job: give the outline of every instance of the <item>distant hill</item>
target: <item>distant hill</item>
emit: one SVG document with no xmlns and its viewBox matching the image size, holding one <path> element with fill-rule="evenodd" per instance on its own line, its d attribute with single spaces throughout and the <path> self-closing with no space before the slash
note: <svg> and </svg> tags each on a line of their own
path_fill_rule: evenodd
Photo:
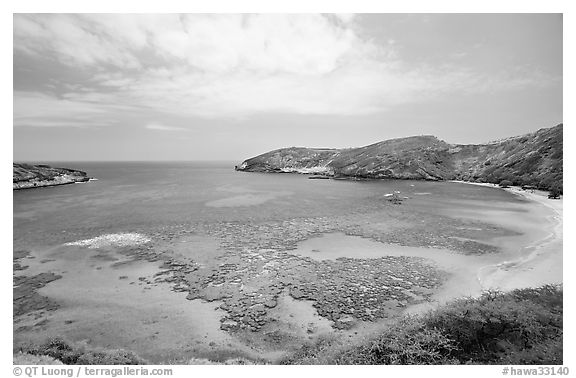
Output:
<svg viewBox="0 0 576 378">
<path fill-rule="evenodd" d="M 449 144 L 432 136 L 417 136 L 387 140 L 363 147 L 347 149 L 322 149 L 295 147 L 279 149 L 246 160 L 235 168 L 240 171 L 263 172 L 289 172 L 321 174 L 337 178 L 342 177 L 379 179 L 383 178 L 394 179 L 458 180 L 478 182 L 499 183 L 504 180 L 510 181 L 515 185 L 529 185 L 545 190 L 556 190 L 562 193 L 563 183 L 563 124 L 554 127 L 541 129 L 533 133 L 478 145 Z"/>
<path fill-rule="evenodd" d="M 50 186 L 63 185 L 78 182 L 84 182 L 90 179 L 85 172 L 66 168 L 55 168 L 45 165 L 36 165 L 21 163 L 13 163 L 13 189 L 24 189 Z"/>
</svg>

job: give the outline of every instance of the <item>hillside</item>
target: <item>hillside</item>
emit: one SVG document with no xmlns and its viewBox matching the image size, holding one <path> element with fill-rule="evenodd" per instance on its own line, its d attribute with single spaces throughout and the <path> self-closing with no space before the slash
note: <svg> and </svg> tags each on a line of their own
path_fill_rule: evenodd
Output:
<svg viewBox="0 0 576 378">
<path fill-rule="evenodd" d="M 561 365 L 563 361 L 563 290 L 561 286 L 546 285 L 538 288 L 519 289 L 509 292 L 487 292 L 478 298 L 464 298 L 456 300 L 429 312 L 418 316 L 406 317 L 391 324 L 389 328 L 375 333 L 359 343 L 352 343 L 342 338 L 328 337 L 305 346 L 280 362 L 284 364 L 325 365 L 429 365 L 466 364 Z"/>
<path fill-rule="evenodd" d="M 36 165 L 21 163 L 13 163 L 13 189 L 24 189 L 50 186 L 63 185 L 78 182 L 86 182 L 90 179 L 85 172 L 66 168 L 55 168 L 45 165 Z"/>
<path fill-rule="evenodd" d="M 387 140 L 360 148 L 344 149 L 321 149 L 294 147 L 275 150 L 246 160 L 235 168 L 240 171 L 263 172 L 289 172 L 323 174 L 332 177 L 444 180 L 461 180 L 479 182 L 499 183 L 503 180 L 509 180 L 515 185 L 531 185 L 544 190 L 558 190 L 562 193 L 563 169 L 563 124 L 554 127 L 541 129 L 533 133 L 484 144 L 472 145 L 450 144 L 431 136 L 417 136 Z"/>
<path fill-rule="evenodd" d="M 353 342 L 342 336 L 323 336 L 318 340 L 304 345 L 294 352 L 278 361 L 281 365 L 445 365 L 466 364 L 499 365 L 563 365 L 563 286 L 547 285 L 536 288 L 517 289 L 506 293 L 493 291 L 487 292 L 478 298 L 464 298 L 456 300 L 423 314 L 401 318 L 391 323 L 389 327 L 375 332 L 366 338 Z M 52 364 L 82 365 L 103 364 L 109 365 L 126 364 L 149 364 L 132 351 L 120 350 L 90 349 L 85 346 L 67 342 L 59 338 L 52 338 L 39 345 L 27 344 L 14 349 L 14 364 L 21 365 L 33 363 Z M 238 358 L 227 360 L 224 364 L 257 364 L 266 362 Z M 188 364 L 223 364 L 204 359 L 192 358 Z M 566 368 L 555 367 L 553 371 L 559 375 L 567 374 Z"/>
<path fill-rule="evenodd" d="M 457 161 L 456 169 L 459 173 L 458 178 L 467 181 L 477 181 L 497 183 L 503 180 L 509 180 L 518 185 L 533 185 L 545 190 L 556 189 L 562 191 L 563 183 L 563 124 L 551 128 L 541 129 L 533 133 L 508 139 L 501 142 L 492 144 L 459 146 L 461 150 L 456 153 Z"/>
</svg>

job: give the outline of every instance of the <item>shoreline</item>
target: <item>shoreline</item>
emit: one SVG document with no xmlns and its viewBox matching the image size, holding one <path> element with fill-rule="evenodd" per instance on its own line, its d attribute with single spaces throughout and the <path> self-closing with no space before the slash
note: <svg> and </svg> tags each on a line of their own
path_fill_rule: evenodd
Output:
<svg viewBox="0 0 576 378">
<path fill-rule="evenodd" d="M 514 186 L 503 188 L 496 184 L 486 183 L 476 183 L 460 181 L 451 181 L 458 183 L 488 187 L 500 189 L 526 200 L 532 211 L 536 212 L 546 221 L 543 225 L 546 235 L 519 249 L 518 253 L 512 259 L 508 259 L 495 264 L 486 265 L 478 270 L 478 279 L 484 290 L 495 289 L 507 291 L 519 288 L 540 286 L 546 284 L 562 284 L 563 280 L 563 232 L 563 199 L 548 199 L 546 191 L 535 190 L 529 191 Z"/>
<path fill-rule="evenodd" d="M 22 163 L 13 163 L 13 190 L 31 189 L 35 188 L 65 185 L 75 183 L 89 182 L 91 178 L 83 171 L 68 168 L 54 167 L 42 164 L 38 165 Z"/>
<path fill-rule="evenodd" d="M 259 333 L 230 334 L 221 329 L 221 322 L 227 315 L 219 306 L 223 303 L 219 299 L 218 285 L 212 285 L 209 292 L 191 300 L 182 293 L 187 287 L 167 279 L 191 259 L 201 264 L 207 264 L 220 254 L 215 236 L 201 235 L 182 236 L 170 241 L 158 242 L 141 256 L 122 252 L 114 239 L 103 236 L 56 245 L 51 249 L 31 249 L 34 259 L 25 261 L 28 266 L 23 275 L 32 275 L 47 271 L 62 273 L 62 278 L 46 285 L 37 292 L 62 303 L 63 307 L 47 316 L 51 324 L 40 334 L 59 333 L 77 342 L 89 339 L 92 344 L 101 347 L 112 345 L 135 351 L 145 358 L 155 355 L 154 362 L 162 361 L 162 357 L 178 355 L 184 362 L 189 358 L 216 358 L 222 355 L 274 361 L 281 353 L 290 351 L 297 342 L 310 340 L 324 333 L 335 333 L 351 341 L 385 327 L 392 318 L 384 318 L 375 323 L 365 322 L 347 332 L 331 330 L 328 318 L 321 317 L 310 301 L 281 295 L 266 319 L 275 319 L 273 324 Z M 428 258 L 437 266 L 455 274 L 451 277 L 449 282 L 431 297 L 432 301 L 403 307 L 403 312 L 416 313 L 435 308 L 450 300 L 482 293 L 483 288 L 475 276 L 481 268 L 493 267 L 491 274 L 494 280 L 503 278 L 508 286 L 523 285 L 525 281 L 549 276 L 535 272 L 541 260 L 548 261 L 546 268 L 557 269 L 558 255 L 547 253 L 552 242 L 561 240 L 561 234 L 554 230 L 562 225 L 561 213 L 562 203 L 534 194 L 534 198 L 528 196 L 527 201 L 514 205 L 513 209 L 534 209 L 528 213 L 514 212 L 505 219 L 519 230 L 527 223 L 523 237 L 506 237 L 506 253 L 475 256 L 457 254 L 440 248 L 412 247 L 399 247 L 395 244 L 385 244 L 357 235 L 347 235 L 336 231 L 320 233 L 298 242 L 297 248 L 317 257 L 339 253 L 355 253 L 364 258 L 379 254 Z M 534 258 L 510 269 L 502 264 L 510 260 L 515 244 L 525 252 L 525 247 L 533 248 Z M 549 217 L 549 204 L 556 204 L 559 209 L 544 227 L 551 233 L 534 232 L 538 213 Z M 146 256 L 160 256 L 156 251 L 171 250 L 170 257 L 181 262 L 172 268 L 164 266 L 158 261 L 146 261 Z M 24 341 L 28 334 L 32 340 L 42 336 L 29 333 L 23 327 L 46 327 L 33 318 L 19 324 Z M 260 274 L 244 278 L 256 283 L 252 277 L 272 277 L 278 261 L 269 260 Z M 498 213 L 490 209 L 481 215 L 497 224 Z M 276 345 L 264 340 L 267 333 L 275 335 Z M 531 219 L 519 226 L 514 223 L 527 215 Z M 255 252 L 249 257 L 258 262 L 263 256 Z M 101 318 L 115 319 L 104 328 Z M 187 331 L 179 333 L 172 331 L 184 324 Z M 261 249 L 260 253 L 265 254 L 270 250 Z M 277 258 L 283 260 L 287 257 L 283 254 Z M 162 303 L 161 308 L 150 303 Z M 104 241 L 112 245 L 99 245 Z M 229 281 L 232 288 L 237 283 Z M 493 241 L 500 246 L 501 240 Z M 560 247 L 560 268 L 562 256 Z"/>
<path fill-rule="evenodd" d="M 37 182 L 32 184 L 42 184 L 40 185 L 30 185 L 14 187 L 13 186 L 13 190 L 22 190 L 35 189 L 51 187 L 61 186 L 80 183 L 86 183 L 90 181 L 91 181 L 91 179 L 89 180 L 81 180 L 65 182 L 57 183 L 49 183 Z"/>
<path fill-rule="evenodd" d="M 533 287 L 545 284 L 558 284 L 563 282 L 562 272 L 563 262 L 563 236 L 562 232 L 563 224 L 563 199 L 547 199 L 541 194 L 527 192 L 517 188 L 505 188 L 507 192 L 517 195 L 531 202 L 543 205 L 550 214 L 542 214 L 546 222 L 544 228 L 548 232 L 546 236 L 524 247 L 516 259 L 504 261 L 494 266 L 488 266 L 483 268 L 479 275 L 486 271 L 491 273 L 484 281 L 492 287 L 496 286 L 503 290 L 510 290 L 525 287 L 529 284 Z"/>
</svg>

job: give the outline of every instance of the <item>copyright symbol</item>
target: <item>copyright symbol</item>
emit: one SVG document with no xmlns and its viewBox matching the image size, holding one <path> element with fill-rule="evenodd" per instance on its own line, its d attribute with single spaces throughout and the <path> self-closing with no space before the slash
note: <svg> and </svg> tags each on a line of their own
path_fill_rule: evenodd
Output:
<svg viewBox="0 0 576 378">
<path fill-rule="evenodd" d="M 13 370 L 13 374 L 16 376 L 20 376 L 22 373 L 22 369 L 19 367 L 15 367 Z"/>
</svg>

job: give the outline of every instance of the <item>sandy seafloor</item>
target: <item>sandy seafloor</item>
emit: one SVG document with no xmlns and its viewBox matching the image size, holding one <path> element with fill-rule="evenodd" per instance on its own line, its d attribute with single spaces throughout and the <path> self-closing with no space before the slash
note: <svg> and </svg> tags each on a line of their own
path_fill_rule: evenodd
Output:
<svg viewBox="0 0 576 378">
<path fill-rule="evenodd" d="M 353 211 L 345 208 L 318 214 L 295 208 L 295 214 L 241 221 L 242 210 L 258 211 L 258 206 L 291 206 L 281 200 L 292 197 L 296 187 L 258 192 L 253 189 L 225 186 L 224 195 L 207 198 L 195 210 L 240 211 L 239 219 L 184 222 L 174 224 L 122 226 L 115 233 L 113 227 L 68 227 L 59 231 L 57 226 L 43 224 L 52 236 L 44 244 L 41 237 L 30 237 L 15 230 L 15 293 L 14 346 L 58 336 L 92 348 L 122 348 L 131 350 L 154 363 L 184 363 L 207 359 L 222 361 L 238 357 L 274 362 L 303 344 L 327 335 L 354 340 L 373 333 L 405 313 L 420 313 L 459 296 L 476 296 L 488 288 L 505 290 L 562 282 L 562 200 L 548 200 L 543 192 L 531 193 L 514 188 L 507 190 L 451 183 L 404 182 L 393 188 L 347 183 L 358 186 L 362 197 Z M 30 232 L 39 213 L 29 206 L 15 207 L 15 220 L 25 219 L 21 225 Z M 396 189 L 404 200 L 400 206 L 389 203 L 385 197 Z M 437 195 L 448 189 L 465 192 L 462 196 Z M 337 203 L 343 193 L 326 191 Z M 326 189 L 330 183 L 309 184 L 299 178 L 299 185 L 323 185 Z M 48 278 L 47 272 L 60 276 Z"/>
</svg>

